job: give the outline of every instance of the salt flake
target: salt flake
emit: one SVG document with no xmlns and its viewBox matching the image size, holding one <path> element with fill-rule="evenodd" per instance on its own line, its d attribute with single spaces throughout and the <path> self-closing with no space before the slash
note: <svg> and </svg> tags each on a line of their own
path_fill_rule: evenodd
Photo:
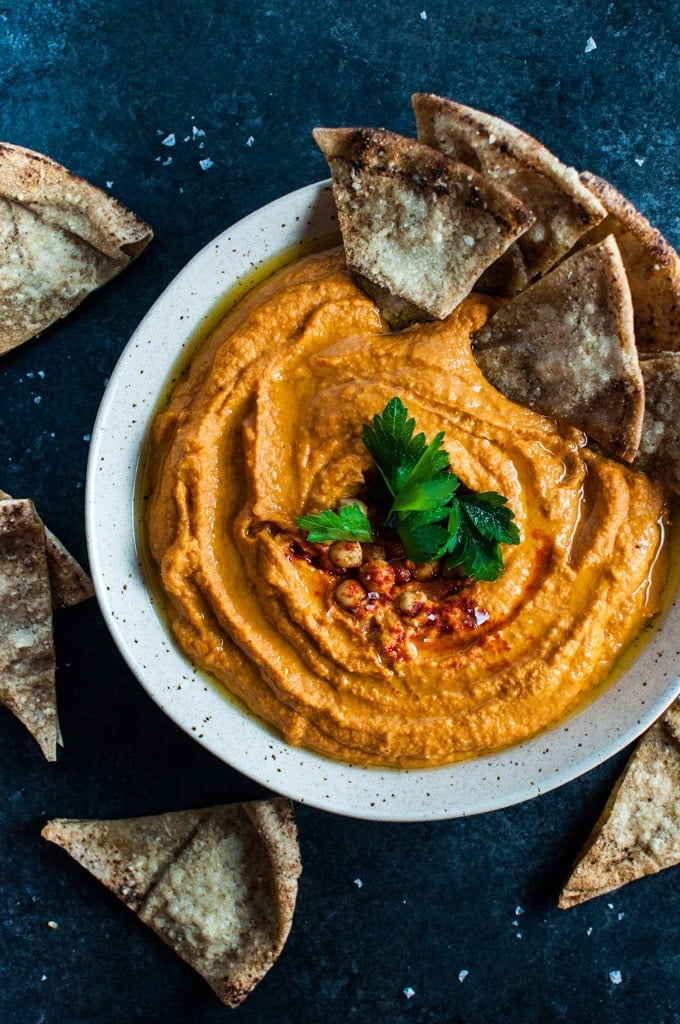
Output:
<svg viewBox="0 0 680 1024">
<path fill-rule="evenodd" d="M 253 136 L 251 136 L 253 135 L 249 136 L 245 143 L 248 148 L 249 146 L 249 148 L 253 146 L 255 140 Z"/>
<path fill-rule="evenodd" d="M 114 182 L 112 181 L 106 181 L 106 187 L 110 189 L 111 188 L 113 187 Z"/>
<path fill-rule="evenodd" d="M 424 10 L 420 12 L 420 16 L 421 20 L 426 21 L 427 19 L 427 12 Z"/>
<path fill-rule="evenodd" d="M 199 161 L 199 165 L 203 171 L 207 171 L 209 169 L 214 166 L 214 161 L 209 158 L 205 158 Z"/>
<path fill-rule="evenodd" d="M 463 982 L 468 975 L 469 973 L 470 972 L 466 969 L 462 969 L 459 971 L 458 978 L 459 982 Z"/>
<path fill-rule="evenodd" d="M 357 877 L 357 878 L 354 879 L 354 883 L 357 888 L 361 888 L 363 885 L 363 883 L 361 879 Z"/>
<path fill-rule="evenodd" d="M 593 51 L 597 48 L 597 44 L 592 36 L 590 36 L 587 41 L 585 47 L 584 52 L 587 54 Z"/>
<path fill-rule="evenodd" d="M 175 146 L 176 142 L 176 138 L 174 133 L 169 133 L 162 141 L 162 145 L 166 146 L 171 147 Z"/>
<path fill-rule="evenodd" d="M 609 977 L 612 984 L 620 984 L 622 981 L 622 976 L 621 971 L 617 970 L 613 970 L 609 972 Z"/>
<path fill-rule="evenodd" d="M 408 999 L 411 999 L 416 994 L 414 989 L 412 987 L 408 986 L 403 989 L 404 996 Z"/>
<path fill-rule="evenodd" d="M 643 157 L 635 157 L 635 162 L 638 166 L 642 166 L 645 162 L 645 158 Z"/>
</svg>

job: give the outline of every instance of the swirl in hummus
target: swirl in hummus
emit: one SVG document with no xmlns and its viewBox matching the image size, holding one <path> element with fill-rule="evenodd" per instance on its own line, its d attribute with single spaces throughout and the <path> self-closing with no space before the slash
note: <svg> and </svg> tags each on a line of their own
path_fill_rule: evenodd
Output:
<svg viewBox="0 0 680 1024">
<path fill-rule="evenodd" d="M 433 766 L 503 747 L 532 735 L 575 708 L 609 674 L 618 655 L 656 610 L 667 569 L 665 548 L 666 496 L 663 487 L 586 447 L 584 435 L 508 401 L 484 379 L 471 353 L 470 340 L 499 302 L 473 293 L 446 319 L 390 334 L 373 303 L 348 276 L 341 249 L 302 259 L 274 275 L 228 315 L 204 343 L 153 425 L 148 533 L 176 638 L 184 651 L 291 742 L 352 763 L 392 766 Z M 505 494 L 521 532 L 520 545 L 505 548 L 505 571 L 496 583 L 441 579 L 419 585 L 427 600 L 406 615 L 401 595 L 414 584 L 396 574 L 394 585 L 370 594 L 358 609 L 344 609 L 334 597 L 342 571 L 312 554 L 296 524 L 299 517 L 363 493 L 372 462 L 361 440 L 361 428 L 396 394 L 428 438 L 443 430 L 453 472 L 472 490 Z"/>
</svg>

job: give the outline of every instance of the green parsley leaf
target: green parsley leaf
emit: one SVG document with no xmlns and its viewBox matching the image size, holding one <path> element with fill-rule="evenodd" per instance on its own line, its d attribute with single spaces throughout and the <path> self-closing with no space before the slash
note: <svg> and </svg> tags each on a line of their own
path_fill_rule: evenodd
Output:
<svg viewBox="0 0 680 1024">
<path fill-rule="evenodd" d="M 408 417 L 408 411 L 398 397 L 394 397 L 388 402 L 382 414 L 376 414 L 373 419 L 373 426 L 365 424 L 362 431 L 363 442 L 371 455 L 393 497 L 399 493 L 411 472 L 417 464 L 427 447 L 424 433 L 419 433 L 414 438 L 415 420 Z"/>
<path fill-rule="evenodd" d="M 317 514 L 304 515 L 298 519 L 298 526 L 304 530 L 309 531 L 307 539 L 312 542 L 332 542 L 338 540 L 354 540 L 362 542 L 371 542 L 373 538 L 372 528 L 369 521 L 359 505 L 355 503 L 351 505 L 343 506 L 338 513 L 328 509 L 322 511 Z"/>
<path fill-rule="evenodd" d="M 496 492 L 484 492 L 478 494 L 470 493 L 460 496 L 459 500 L 464 504 L 467 515 L 478 531 L 486 538 L 510 544 L 518 544 L 520 537 L 518 528 L 514 521 L 514 514 L 507 505 L 507 499 Z"/>
<path fill-rule="evenodd" d="M 393 502 L 390 512 L 425 511 L 444 505 L 449 501 L 458 486 L 458 479 L 450 473 L 443 477 L 419 482 L 410 477 Z"/>
</svg>

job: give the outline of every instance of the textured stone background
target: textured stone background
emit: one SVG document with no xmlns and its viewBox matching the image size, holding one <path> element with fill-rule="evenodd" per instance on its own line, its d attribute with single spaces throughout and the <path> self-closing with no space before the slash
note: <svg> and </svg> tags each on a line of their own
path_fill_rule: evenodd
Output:
<svg viewBox="0 0 680 1024">
<path fill-rule="evenodd" d="M 676 245 L 680 244 L 678 132 L 680 109 L 680 6 L 674 2 L 481 2 L 320 0 L 315 3 L 139 0 L 0 0 L 0 137 L 45 152 L 115 195 L 153 225 L 157 238 L 137 264 L 43 336 L 2 359 L 0 367 L 0 486 L 19 496 L 33 496 L 46 521 L 84 559 L 83 492 L 89 436 L 107 378 L 134 327 L 165 286 L 196 250 L 234 220 L 285 192 L 326 176 L 326 167 L 309 134 L 313 125 L 362 123 L 412 132 L 409 96 L 413 90 L 431 90 L 495 112 L 531 131 L 569 163 L 601 173 L 628 195 Z M 576 782 L 524 805 L 466 820 L 414 825 L 368 824 L 298 807 L 304 868 L 294 929 L 279 963 L 233 1017 L 238 1022 L 440 1024 L 586 1024 L 677 1024 L 680 1020 L 678 877 L 672 870 L 568 913 L 556 910 L 556 893 L 625 759 L 624 753 Z M 171 1021 L 211 1024 L 231 1017 L 201 980 L 88 875 L 38 836 L 46 817 L 131 815 L 265 795 L 258 787 L 212 758 L 172 725 L 142 692 L 117 653 L 93 601 L 57 618 L 58 692 L 65 746 L 56 765 L 47 765 L 24 730 L 0 708 L 2 745 L 0 801 L 0 1021 L 6 1024 L 148 1024 Z M 174 132 L 174 148 L 161 143 Z"/>
</svg>

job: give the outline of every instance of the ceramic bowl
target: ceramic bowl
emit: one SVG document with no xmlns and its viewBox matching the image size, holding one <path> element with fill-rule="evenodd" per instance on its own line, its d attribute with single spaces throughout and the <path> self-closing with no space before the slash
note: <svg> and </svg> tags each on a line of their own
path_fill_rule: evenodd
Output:
<svg viewBox="0 0 680 1024">
<path fill-rule="evenodd" d="M 90 565 L 101 610 L 116 643 L 132 672 L 156 703 L 177 724 L 214 755 L 271 790 L 306 804 L 355 817 L 396 821 L 443 819 L 489 811 L 523 801 L 570 781 L 624 748 L 659 716 L 680 689 L 680 608 L 674 599 L 653 624 L 631 665 L 580 712 L 532 739 L 492 755 L 428 770 L 387 770 L 342 764 L 288 744 L 237 705 L 190 663 L 174 643 L 145 575 L 137 533 L 136 489 L 139 466 L 150 421 L 172 373 L 197 332 L 206 327 L 221 299 L 246 284 L 258 267 L 282 253 L 338 232 L 335 209 L 329 182 L 320 182 L 293 192 L 250 215 L 215 238 L 186 265 L 149 311 L 127 344 L 107 387 L 92 435 L 86 490 L 86 522 Z"/>
</svg>

